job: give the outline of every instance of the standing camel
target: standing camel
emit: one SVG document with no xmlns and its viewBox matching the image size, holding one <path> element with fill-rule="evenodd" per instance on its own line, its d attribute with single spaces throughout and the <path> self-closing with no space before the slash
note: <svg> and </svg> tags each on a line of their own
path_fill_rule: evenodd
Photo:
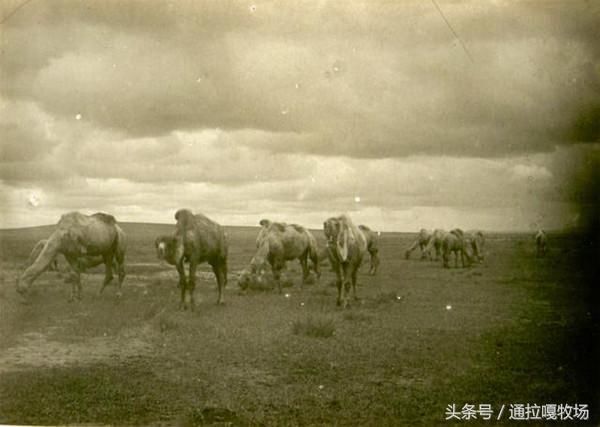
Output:
<svg viewBox="0 0 600 427">
<path fill-rule="evenodd" d="M 455 262 L 455 267 L 458 267 L 458 257 L 460 257 L 463 268 L 469 266 L 472 260 L 468 252 L 470 243 L 467 238 L 465 238 L 464 232 L 460 229 L 455 229 L 445 235 L 442 246 L 443 248 L 443 265 L 446 269 L 450 267 L 449 262 L 450 254 L 454 252 Z M 465 258 L 467 261 L 465 264 Z"/>
<path fill-rule="evenodd" d="M 81 300 L 81 279 L 80 275 L 88 266 L 86 262 L 82 263 L 80 260 L 85 257 L 101 256 L 105 267 L 105 277 L 100 292 L 101 294 L 104 289 L 113 279 L 113 260 L 117 262 L 118 286 L 117 296 L 121 296 L 121 286 L 125 276 L 124 261 L 126 245 L 125 235 L 113 216 L 105 213 L 96 213 L 92 215 L 85 215 L 78 212 L 71 212 L 61 216 L 55 231 L 51 234 L 36 260 L 24 272 L 17 281 L 17 291 L 25 295 L 35 279 L 46 270 L 55 259 L 58 254 L 63 254 L 69 264 L 75 273 L 75 279 L 72 284 L 70 302 L 76 297 Z"/>
<path fill-rule="evenodd" d="M 362 262 L 364 255 L 367 250 L 367 241 L 362 231 L 354 225 L 350 218 L 345 214 L 338 217 L 334 217 L 327 219 L 324 223 L 324 233 L 327 239 L 330 262 L 336 273 L 337 279 L 336 283 L 338 291 L 337 304 L 339 306 L 348 307 L 350 288 L 352 286 L 353 298 L 357 299 L 356 291 L 357 281 L 357 274 Z"/>
<path fill-rule="evenodd" d="M 196 270 L 198 264 L 205 262 L 211 265 L 216 278 L 218 289 L 217 304 L 224 304 L 223 288 L 227 285 L 227 268 L 228 246 L 226 234 L 224 230 L 220 225 L 201 214 L 193 214 L 189 209 L 180 209 L 175 213 L 176 227 L 174 236 L 175 242 L 175 254 L 173 260 L 179 275 L 179 283 L 181 294 L 180 308 L 187 309 L 185 298 L 188 292 L 190 296 L 190 309 L 194 311 L 194 292 L 196 281 Z M 187 279 L 184 266 L 185 261 L 189 262 L 189 271 Z M 162 252 L 159 251 L 159 258 Z"/>
</svg>

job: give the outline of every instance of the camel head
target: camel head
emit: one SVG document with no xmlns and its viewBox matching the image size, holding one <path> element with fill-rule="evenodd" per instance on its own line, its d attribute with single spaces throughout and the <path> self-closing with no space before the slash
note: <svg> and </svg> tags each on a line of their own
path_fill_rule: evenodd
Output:
<svg viewBox="0 0 600 427">
<path fill-rule="evenodd" d="M 256 284 L 262 284 L 266 279 L 264 266 L 258 266 L 252 265 L 248 268 L 243 270 L 240 275 L 238 281 L 238 285 L 240 289 L 244 291 L 248 289 L 251 285 Z"/>
<path fill-rule="evenodd" d="M 22 277 L 17 277 L 16 282 L 16 291 L 23 296 L 26 295 L 29 288 L 29 283 L 21 276 Z"/>
<path fill-rule="evenodd" d="M 247 270 L 243 270 L 240 275 L 238 281 L 238 285 L 242 290 L 246 290 L 250 285 L 252 280 L 250 272 Z"/>
<path fill-rule="evenodd" d="M 332 243 L 331 244 L 335 243 L 340 233 L 341 229 L 341 224 L 339 219 L 333 217 L 326 220 L 323 225 L 324 233 L 328 243 Z"/>
<path fill-rule="evenodd" d="M 175 254 L 176 239 L 172 236 L 158 236 L 155 241 L 155 247 L 157 254 L 158 259 L 167 261 L 168 262 L 174 262 Z"/>
</svg>

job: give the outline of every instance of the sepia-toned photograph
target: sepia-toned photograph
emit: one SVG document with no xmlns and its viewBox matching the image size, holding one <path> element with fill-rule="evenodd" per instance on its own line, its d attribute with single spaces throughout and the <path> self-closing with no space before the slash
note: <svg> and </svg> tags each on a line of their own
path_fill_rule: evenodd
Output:
<svg viewBox="0 0 600 427">
<path fill-rule="evenodd" d="M 600 425 L 600 205 L 600 1 L 585 0 L 0 0 L 0 426 L 325 426 Z"/>
</svg>

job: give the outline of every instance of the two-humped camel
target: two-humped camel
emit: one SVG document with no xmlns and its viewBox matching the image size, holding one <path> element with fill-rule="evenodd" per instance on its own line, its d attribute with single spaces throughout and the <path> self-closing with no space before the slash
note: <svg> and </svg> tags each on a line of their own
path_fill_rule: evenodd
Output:
<svg viewBox="0 0 600 427">
<path fill-rule="evenodd" d="M 252 279 L 263 274 L 267 263 L 271 266 L 278 290 L 281 294 L 281 273 L 285 266 L 287 261 L 299 259 L 302 269 L 302 284 L 306 282 L 310 274 L 308 261 L 310 260 L 316 275 L 320 278 L 317 241 L 309 230 L 297 224 L 287 224 L 264 219 L 260 221 L 261 229 L 256 240 L 257 251 L 250 262 L 250 266 L 242 272 L 238 283 L 241 289 L 247 289 Z"/>
<path fill-rule="evenodd" d="M 117 295 L 121 296 L 121 286 L 125 276 L 124 261 L 126 246 L 125 235 L 113 216 L 105 213 L 97 213 L 90 215 L 85 215 L 78 212 L 71 212 L 61 216 L 54 232 L 50 235 L 36 259 L 24 272 L 17 281 L 17 291 L 24 295 L 38 276 L 47 270 L 48 266 L 52 264 L 58 254 L 63 254 L 69 264 L 75 273 L 75 279 L 72 284 L 72 288 L 70 300 L 81 297 L 81 274 L 87 266 L 79 261 L 84 257 L 100 256 L 105 266 L 105 277 L 100 292 L 113 280 L 113 261 L 115 262 L 118 276 L 118 288 Z"/>
<path fill-rule="evenodd" d="M 155 241 L 158 257 L 176 266 L 179 276 L 179 285 L 181 293 L 180 307 L 186 310 L 186 292 L 190 294 L 190 309 L 194 310 L 194 292 L 196 280 L 196 271 L 198 264 L 205 262 L 211 265 L 216 278 L 218 289 L 217 304 L 224 304 L 223 290 L 227 283 L 227 268 L 228 246 L 227 237 L 223 227 L 202 214 L 193 214 L 189 209 L 180 209 L 175 213 L 176 227 L 173 236 L 162 236 Z M 189 272 L 186 278 L 184 262 L 189 262 Z"/>
</svg>

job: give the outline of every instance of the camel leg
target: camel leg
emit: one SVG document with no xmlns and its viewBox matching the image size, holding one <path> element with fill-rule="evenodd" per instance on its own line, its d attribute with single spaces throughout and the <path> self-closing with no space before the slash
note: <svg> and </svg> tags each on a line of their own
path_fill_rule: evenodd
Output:
<svg viewBox="0 0 600 427">
<path fill-rule="evenodd" d="M 337 307 L 342 305 L 342 292 L 343 280 L 342 275 L 341 266 L 336 266 L 335 271 L 337 278 L 336 283 L 338 294 L 336 303 Z"/>
<path fill-rule="evenodd" d="M 273 259 L 270 263 L 271 265 L 274 278 L 277 284 L 279 294 L 283 293 L 282 292 L 281 283 L 281 273 L 282 271 L 285 267 L 285 261 L 280 261 L 276 259 Z"/>
<path fill-rule="evenodd" d="M 227 271 L 226 261 L 222 260 L 217 262 L 213 265 L 211 265 L 217 282 L 218 293 L 217 304 L 224 304 L 223 289 L 225 285 L 226 281 L 226 269 Z"/>
<path fill-rule="evenodd" d="M 113 258 L 112 254 L 108 255 L 103 255 L 103 259 L 105 266 L 105 278 L 104 278 L 102 286 L 100 290 L 100 294 L 102 294 L 105 288 L 108 284 L 112 282 L 113 278 L 112 263 L 113 265 Z"/>
<path fill-rule="evenodd" d="M 280 295 L 282 293 L 281 282 L 281 270 L 275 265 L 273 265 L 272 268 L 273 276 L 276 283 L 277 284 L 278 292 Z"/>
<path fill-rule="evenodd" d="M 122 258 L 117 260 L 118 281 L 118 286 L 117 297 L 121 297 L 122 293 L 121 292 L 122 284 L 126 275 L 125 268 L 124 259 Z"/>
<path fill-rule="evenodd" d="M 194 312 L 195 304 L 194 297 L 194 293 L 196 282 L 196 276 L 197 262 L 190 262 L 189 269 L 188 284 L 187 289 L 190 296 L 190 310 Z"/>
<path fill-rule="evenodd" d="M 343 266 L 343 307 L 346 308 L 349 304 L 349 297 L 351 285 L 351 280 L 350 263 L 344 263 Z"/>
<path fill-rule="evenodd" d="M 126 275 L 125 268 L 124 253 L 118 250 L 114 256 L 113 263 L 114 270 L 117 272 L 118 278 L 118 284 L 117 297 L 121 297 L 122 293 L 121 292 L 122 284 Z"/>
<path fill-rule="evenodd" d="M 316 279 L 319 280 L 321 276 L 320 266 L 319 265 L 319 261 L 318 257 L 316 253 L 310 255 L 310 259 L 312 263 L 314 271 L 315 271 Z"/>
<path fill-rule="evenodd" d="M 372 275 L 376 275 L 380 262 L 379 258 L 378 253 L 379 252 L 375 251 L 371 254 L 370 264 L 371 262 L 370 274 Z"/>
<path fill-rule="evenodd" d="M 309 274 L 308 261 L 308 255 L 307 255 L 300 258 L 300 262 L 302 270 L 302 277 L 301 288 L 303 288 L 304 284 L 307 282 Z"/>
<path fill-rule="evenodd" d="M 77 257 L 65 255 L 66 260 L 72 269 L 75 276 L 75 280 L 72 284 L 71 294 L 69 298 L 69 302 L 73 302 L 77 291 L 77 299 L 81 301 L 81 282 L 80 271 Z"/>
<path fill-rule="evenodd" d="M 185 292 L 187 285 L 186 275 L 185 272 L 183 259 L 182 257 L 181 261 L 176 264 L 176 268 L 179 275 L 179 279 L 178 286 L 179 287 L 181 296 L 179 308 L 184 310 Z"/>
<path fill-rule="evenodd" d="M 357 293 L 356 294 L 357 282 L 357 278 L 358 268 L 354 268 L 351 275 L 352 285 L 353 299 L 356 300 L 358 300 Z"/>
</svg>

